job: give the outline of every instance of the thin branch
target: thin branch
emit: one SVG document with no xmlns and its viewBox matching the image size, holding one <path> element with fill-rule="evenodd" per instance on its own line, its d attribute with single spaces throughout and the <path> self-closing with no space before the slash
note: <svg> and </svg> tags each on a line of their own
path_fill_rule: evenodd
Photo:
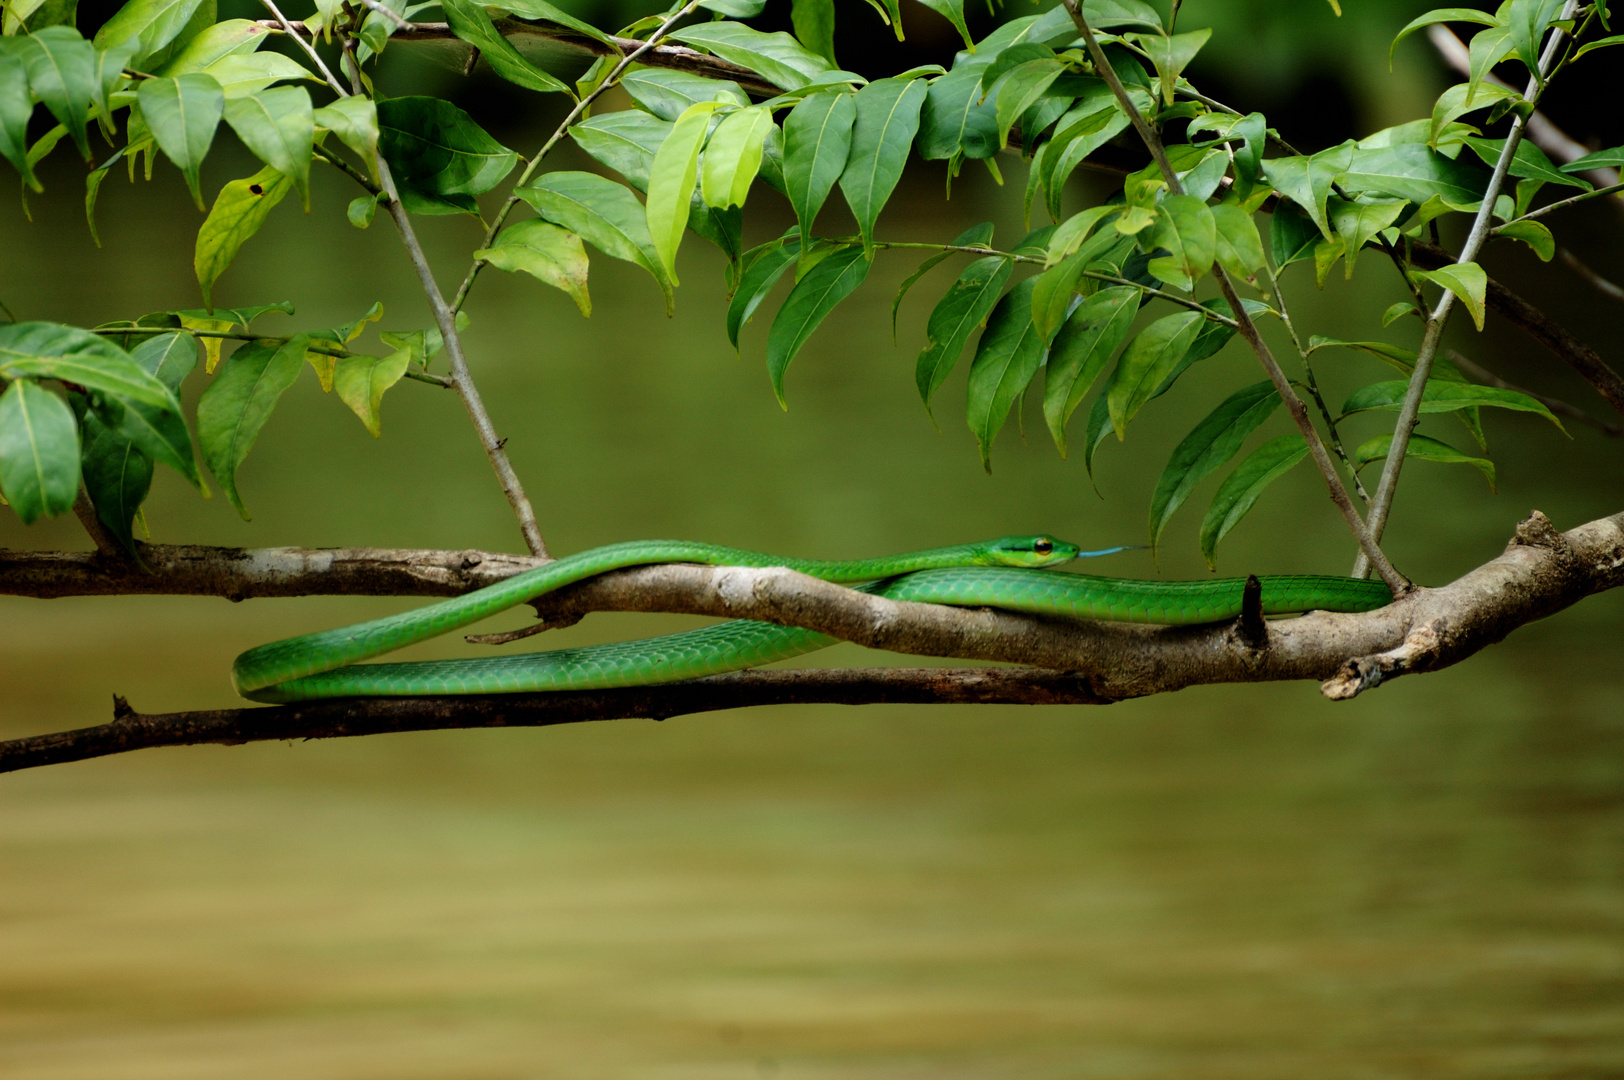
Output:
<svg viewBox="0 0 1624 1080">
<path fill-rule="evenodd" d="M 1086 680 L 1070 674 L 1040 669 L 871 668 L 749 671 L 656 687 L 542 694 L 337 700 L 289 706 L 143 715 L 115 697 L 115 720 L 105 725 L 0 743 L 0 773 L 156 747 L 350 737 L 425 730 L 545 726 L 618 719 L 666 719 L 677 716 L 736 708 L 791 704 L 970 704 L 1095 705 L 1112 703 L 1094 694 Z"/>
<path fill-rule="evenodd" d="M 1595 289 L 1611 299 L 1624 302 L 1624 289 L 1596 272 L 1566 248 L 1558 250 L 1558 256 L 1562 262 L 1590 284 Z"/>
<path fill-rule="evenodd" d="M 1384 530 L 1406 457 L 1410 437 L 1419 421 L 1421 401 L 1456 296 L 1447 288 L 1429 316 L 1423 338 L 1395 424 L 1391 447 L 1382 470 L 1367 522 L 1372 539 L 1379 541 Z M 1527 122 L 1524 113 L 1515 113 L 1494 167 L 1481 204 L 1456 263 L 1473 263 L 1490 234 L 1494 208 Z M 1566 32 L 1555 25 L 1522 97 L 1537 104 L 1539 91 L 1546 85 L 1546 74 L 1551 71 Z M 1352 569 L 1355 576 L 1364 576 L 1371 564 L 1365 553 L 1361 553 Z M 1559 19 L 1572 19 L 1579 0 L 1566 0 Z"/>
<path fill-rule="evenodd" d="M 1481 383 L 1522 393 L 1538 401 L 1554 413 L 1595 428 L 1610 436 L 1616 437 L 1624 436 L 1624 425 L 1616 425 L 1600 419 L 1560 399 L 1543 395 L 1508 381 L 1477 364 L 1456 350 L 1449 350 L 1447 354 L 1460 370 Z"/>
<path fill-rule="evenodd" d="M 1212 274 L 1236 321 L 1238 331 L 1254 351 L 1297 424 L 1324 479 L 1330 495 L 1359 544 L 1364 556 L 1371 561 L 1395 595 L 1401 595 L 1410 583 L 1394 569 L 1377 545 L 1378 535 L 1367 527 L 1350 497 L 1310 416 L 1249 316 L 1225 270 L 1215 264 Z M 1076 0 L 1062 0 L 1083 38 L 1098 75 L 1104 80 L 1157 163 L 1171 193 L 1180 194 L 1184 191 L 1167 157 L 1159 137 L 1136 108 L 1097 41 Z"/>
<path fill-rule="evenodd" d="M 129 562 L 128 554 L 121 543 L 100 520 L 85 489 L 81 486 L 72 505 L 74 513 L 96 545 L 98 557 Z"/>
<path fill-rule="evenodd" d="M 316 51 L 311 41 L 297 31 L 294 24 L 289 21 L 277 7 L 274 0 L 260 0 L 264 7 L 272 13 L 275 25 L 295 41 L 310 58 L 331 88 L 342 97 L 349 95 Z"/>
<path fill-rule="evenodd" d="M 1574 204 L 1598 197 L 1624 192 L 1624 183 L 1616 183 L 1610 186 L 1597 188 L 1566 198 L 1551 203 L 1526 213 L 1491 230 L 1496 236 L 1509 226 L 1520 222 L 1536 220 L 1558 210 L 1564 209 Z"/>
<path fill-rule="evenodd" d="M 359 0 L 365 7 L 389 21 L 394 23 L 397 29 L 411 31 L 413 24 L 392 9 L 380 3 L 376 0 Z"/>
<path fill-rule="evenodd" d="M 640 716 L 660 718 L 709 709 L 802 702 L 944 702 L 1099 703 L 1207 684 L 1317 678 L 1326 697 L 1343 700 L 1399 676 L 1441 669 L 1473 655 L 1530 621 L 1550 616 L 1589 595 L 1624 585 L 1624 512 L 1560 534 L 1538 511 L 1522 523 L 1505 553 L 1440 589 L 1416 589 L 1378 611 L 1357 615 L 1322 613 L 1245 627 L 1242 622 L 1176 627 L 1048 620 L 995 611 L 894 602 L 787 571 L 666 564 L 607 574 L 573 587 L 559 599 L 598 606 L 618 595 L 629 609 L 702 611 L 791 623 L 890 651 L 1037 664 L 1048 672 L 923 670 L 750 672 L 654 687 L 573 694 L 350 699 L 286 707 L 142 716 L 120 702 L 112 725 L 0 742 L 0 772 L 82 759 L 151 746 L 359 735 L 394 731 L 555 723 Z"/>
</svg>

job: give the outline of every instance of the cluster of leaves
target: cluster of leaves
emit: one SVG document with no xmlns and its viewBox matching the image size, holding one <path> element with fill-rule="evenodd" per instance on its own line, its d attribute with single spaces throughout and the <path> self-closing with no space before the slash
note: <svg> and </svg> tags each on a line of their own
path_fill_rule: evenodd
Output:
<svg viewBox="0 0 1624 1080">
<path fill-rule="evenodd" d="M 1216 268 L 1256 291 L 1246 315 L 1286 318 L 1275 276 L 1294 263 L 1312 264 L 1319 284 L 1370 246 L 1392 256 L 1416 292 L 1429 284 L 1457 294 L 1481 328 L 1487 277 L 1473 262 L 1426 272 L 1409 266 L 1403 248 L 1448 215 L 1477 212 L 1504 144 L 1487 126 L 1535 102 L 1485 78 L 1495 65 L 1514 60 L 1538 71 L 1536 51 L 1564 5 L 1558 0 L 1507 0 L 1497 13 L 1445 8 L 1411 22 L 1399 38 L 1435 21 L 1478 22 L 1471 79 L 1441 95 L 1431 116 L 1307 156 L 1292 151 L 1259 113 L 1240 114 L 1199 93 L 1183 76 L 1209 32 L 1173 32 L 1145 0 L 1088 0 L 1080 5 L 1132 107 L 1162 135 L 1183 191 L 1173 194 L 1155 162 L 1130 174 L 1106 203 L 1066 216 L 1064 195 L 1073 172 L 1108 143 L 1129 139 L 1131 115 L 1089 55 L 1067 8 L 1010 20 L 977 43 L 966 31 L 961 0 L 929 0 L 966 38 L 950 70 L 931 65 L 872 82 L 835 64 L 832 0 L 794 0 L 794 36 L 746 26 L 765 0 L 691 0 L 609 36 L 540 0 L 318 2 L 300 34 L 341 40 L 340 66 L 353 88 L 317 107 L 310 87 L 339 86 L 331 74 L 259 46 L 280 32 L 273 24 L 215 17 L 214 0 L 131 0 L 88 42 L 73 28 L 71 4 L 12 2 L 0 48 L 0 151 L 36 189 L 35 164 L 68 136 L 89 161 L 91 122 L 111 141 L 123 111 L 125 140 L 89 174 L 86 203 L 92 224 L 98 186 L 119 159 L 149 175 L 159 152 L 176 165 L 202 208 L 201 167 L 223 120 L 266 167 L 222 187 L 198 232 L 195 267 L 206 306 L 89 331 L 39 323 L 3 328 L 21 343 L 0 362 L 0 487 L 26 520 L 67 509 L 82 475 L 100 516 L 125 540 L 157 460 L 201 482 L 174 392 L 196 362 L 195 334 L 210 350 L 196 424 L 204 459 L 240 511 L 234 473 L 281 394 L 308 361 L 375 432 L 382 391 L 426 365 L 439 334 L 384 335 L 388 356 L 351 356 L 346 346 L 377 311 L 346 327 L 264 339 L 246 330 L 260 310 L 213 312 L 212 287 L 290 189 L 306 204 L 312 163 L 336 167 L 364 188 L 347 213 L 362 228 L 394 190 L 408 214 L 472 214 L 521 162 L 461 109 L 434 96 L 376 97 L 368 72 L 401 24 L 432 6 L 500 77 L 530 90 L 575 98 L 571 139 L 624 183 L 595 172 L 526 170 L 474 260 L 557 286 L 590 315 L 587 246 L 647 270 L 672 308 L 681 240 L 691 231 L 725 253 L 732 296 L 725 323 L 732 343 L 791 268 L 794 279 L 767 332 L 767 373 L 781 403 L 789 365 L 831 311 L 863 283 L 879 251 L 921 247 L 934 252 L 904 283 L 896 301 L 947 257 L 971 256 L 931 312 L 915 378 L 926 408 L 969 349 L 966 418 L 985 462 L 1013 407 L 1036 387 L 1054 443 L 1066 454 L 1068 421 L 1093 392 L 1084 439 L 1085 467 L 1109 433 L 1121 439 L 1140 410 L 1235 337 L 1239 312 L 1195 293 Z M 879 219 L 911 156 L 946 162 L 951 177 L 973 159 L 1000 177 L 999 154 L 1026 159 L 1026 215 L 1041 207 L 1055 221 L 1000 249 L 984 224 L 947 243 L 896 242 L 878 235 Z M 1267 380 L 1235 390 L 1176 447 L 1151 499 L 1152 543 L 1201 481 L 1229 463 L 1282 404 Z M 1576 173 L 1624 158 L 1620 148 L 1559 168 L 1525 142 L 1509 167 L 1517 189 L 1496 199 L 1497 232 L 1551 258 L 1555 241 L 1528 210 L 1544 185 L 1591 189 Z M 1308 453 L 1301 433 L 1270 438 L 1245 456 L 1218 488 L 1200 532 L 1207 557 L 1268 485 Z M 1391 344 L 1311 338 L 1301 349 L 1306 380 L 1327 432 L 1351 470 L 1386 456 L 1384 436 L 1343 452 L 1337 425 L 1349 415 L 1398 407 L 1403 380 L 1364 386 L 1332 414 L 1314 386 L 1310 355 L 1325 347 L 1360 348 L 1408 374 L 1416 354 Z M 1550 414 L 1526 395 L 1472 384 L 1444 363 L 1427 388 L 1422 411 L 1458 415 L 1481 448 L 1484 405 Z M 618 41 L 657 33 L 755 74 L 751 84 L 628 63 Z M 572 86 L 529 61 L 507 38 L 516 31 L 589 37 L 607 53 Z M 788 199 L 798 224 L 779 238 L 745 249 L 742 209 L 758 179 Z M 1585 35 L 1608 16 L 1600 0 L 1562 24 L 1573 35 L 1562 64 L 1624 39 Z M 858 226 L 855 236 L 818 236 L 815 222 L 837 185 Z M 1411 443 L 1415 456 L 1493 467 L 1434 438 Z M 625 88 L 634 107 L 595 115 L 588 107 L 611 82 Z M 58 123 L 30 146 L 25 133 L 38 105 Z M 123 379 L 115 386 L 67 369 L 68 358 Z M 215 374 L 221 337 L 248 339 Z M 895 0 L 870 0 L 883 19 L 899 29 Z M 506 225 L 507 209 L 521 200 L 536 216 Z M 166 425 L 162 447 L 131 416 Z M 1424 309 L 1408 302 L 1391 309 L 1383 325 Z M 61 385 L 71 408 L 40 383 Z M 1141 320 L 1152 302 L 1174 308 Z"/>
</svg>

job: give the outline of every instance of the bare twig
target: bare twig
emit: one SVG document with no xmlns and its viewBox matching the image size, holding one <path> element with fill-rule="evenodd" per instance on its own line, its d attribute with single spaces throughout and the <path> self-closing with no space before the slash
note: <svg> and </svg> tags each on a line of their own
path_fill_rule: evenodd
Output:
<svg viewBox="0 0 1624 1080">
<path fill-rule="evenodd" d="M 1624 586 L 1624 512 L 1560 533 L 1536 510 L 1501 555 L 1440 589 L 1417 589 L 1378 611 L 1357 615 L 1318 613 L 1256 625 L 1236 623 L 1179 627 L 1045 620 L 1002 612 L 894 602 L 786 571 L 665 564 L 604 575 L 571 588 L 548 618 L 582 604 L 599 608 L 618 596 L 632 610 L 680 610 L 784 621 L 889 651 L 1037 664 L 1050 672 L 921 670 L 752 672 L 640 689 L 573 694 L 341 700 L 289 707 L 143 716 L 121 704 L 112 725 L 0 743 L 0 771 L 77 760 L 149 746 L 340 736 L 420 729 L 555 723 L 636 716 L 663 717 L 716 708 L 799 702 L 955 701 L 1045 703 L 1114 701 L 1207 684 L 1318 678 L 1327 697 L 1343 699 L 1402 675 L 1446 668 L 1499 641 L 1517 628 L 1601 591 Z"/>
<path fill-rule="evenodd" d="M 1086 679 L 1065 673 L 1038 669 L 871 668 L 822 670 L 748 671 L 664 686 L 599 691 L 484 696 L 357 699 L 274 707 L 142 715 L 116 697 L 112 724 L 0 743 L 0 773 L 162 746 L 210 744 L 238 745 L 255 741 L 348 737 L 423 730 L 543 726 L 616 719 L 654 719 L 743 707 L 788 704 L 1110 704 L 1092 692 Z"/>
<path fill-rule="evenodd" d="M 73 504 L 73 512 L 97 546 L 97 555 L 129 563 L 128 554 L 121 543 L 99 519 L 85 489 L 81 486 Z"/>
<path fill-rule="evenodd" d="M 1543 395 L 1508 381 L 1477 364 L 1456 350 L 1449 350 L 1447 355 L 1462 372 L 1485 384 L 1522 393 L 1542 403 L 1553 413 L 1595 428 L 1610 436 L 1624 436 L 1624 426 L 1616 425 L 1600 419 L 1560 399 Z"/>
<path fill-rule="evenodd" d="M 1223 267 L 1213 266 L 1213 276 L 1236 321 L 1238 331 L 1254 351 L 1299 428 L 1326 483 L 1332 501 L 1342 513 L 1363 554 L 1373 564 L 1396 596 L 1410 587 L 1377 546 L 1378 536 L 1367 527 L 1349 496 L 1303 401 L 1299 398 L 1255 326 Z M 1062 0 L 1083 38 L 1098 75 L 1104 80 L 1157 163 L 1171 193 L 1181 194 L 1183 189 L 1167 157 L 1159 137 L 1136 108 L 1099 45 L 1076 0 Z"/>
<path fill-rule="evenodd" d="M 1557 254 L 1563 263 L 1584 279 L 1595 289 L 1611 299 L 1624 302 L 1624 288 L 1607 279 L 1586 264 L 1566 248 L 1561 248 Z"/>
<path fill-rule="evenodd" d="M 1406 457 L 1410 437 L 1419 420 L 1422 396 L 1456 296 L 1446 288 L 1429 316 L 1405 396 L 1398 413 L 1391 446 L 1379 479 L 1367 523 L 1373 540 L 1381 539 Z M 1515 112 L 1492 173 L 1485 194 L 1456 263 L 1473 263 L 1490 234 L 1494 207 L 1525 128 L 1525 114 Z M 1536 104 L 1566 33 L 1560 26 L 1553 26 L 1546 44 L 1522 97 Z M 1371 563 L 1366 553 L 1361 553 L 1352 569 L 1355 576 L 1366 575 Z M 1578 6 L 1578 0 L 1566 0 L 1559 19 L 1571 19 Z"/>
</svg>

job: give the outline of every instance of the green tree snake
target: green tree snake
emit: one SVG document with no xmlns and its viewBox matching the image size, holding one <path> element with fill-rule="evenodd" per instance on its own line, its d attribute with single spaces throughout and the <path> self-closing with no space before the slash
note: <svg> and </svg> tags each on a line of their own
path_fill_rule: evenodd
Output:
<svg viewBox="0 0 1624 1080">
<path fill-rule="evenodd" d="M 371 664 L 363 661 L 461 628 L 575 582 L 616 569 L 662 563 L 787 568 L 893 599 L 1000 609 L 1062 617 L 1176 625 L 1211 623 L 1239 615 L 1245 579 L 1168 582 L 1103 578 L 1046 570 L 1078 557 L 1122 550 L 1083 553 L 1076 545 L 1045 536 L 1023 536 L 848 562 L 792 559 L 707 544 L 656 540 L 619 543 L 568 556 L 459 597 L 349 627 L 291 638 L 250 649 L 236 658 L 232 682 L 243 697 L 262 702 L 290 702 L 332 697 L 473 694 L 594 689 L 655 684 L 744 669 L 816 651 L 838 640 L 815 631 L 750 620 L 735 620 L 692 631 L 641 640 L 547 652 L 461 660 Z M 1280 615 L 1318 610 L 1364 612 L 1386 605 L 1391 595 L 1381 581 L 1304 575 L 1261 577 L 1263 614 Z"/>
</svg>

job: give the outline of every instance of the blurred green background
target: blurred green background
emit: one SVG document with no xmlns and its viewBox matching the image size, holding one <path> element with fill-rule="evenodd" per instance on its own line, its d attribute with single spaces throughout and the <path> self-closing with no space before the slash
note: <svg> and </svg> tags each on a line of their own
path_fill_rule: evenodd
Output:
<svg viewBox="0 0 1624 1080">
<path fill-rule="evenodd" d="M 432 733 L 352 741 L 155 751 L 8 776 L 0 784 L 0 1075 L 21 1080 L 188 1078 L 1211 1077 L 1618 1077 L 1624 1073 L 1624 595 L 1604 594 L 1459 666 L 1332 706 L 1310 685 L 1205 688 L 1107 708 L 790 708 L 532 731 Z M 595 256 L 589 321 L 560 293 L 488 269 L 471 301 L 470 359 L 556 552 L 643 536 L 690 537 L 785 553 L 841 558 L 1039 529 L 1092 545 L 1140 542 L 1150 490 L 1175 441 L 1223 394 L 1260 376 L 1238 344 L 1196 369 L 1097 456 L 1098 495 L 1077 460 L 1059 460 L 1034 406 L 1004 431 L 986 477 L 962 418 L 962 368 L 927 419 L 913 390 L 912 363 L 947 266 L 910 294 L 891 344 L 890 297 L 915 260 L 892 252 L 795 361 L 781 412 L 764 377 L 765 317 L 746 329 L 742 358 L 726 343 L 721 259 L 690 237 L 673 320 L 642 272 Z M 158 542 L 519 548 L 516 530 L 454 396 L 416 383 L 389 392 L 379 441 L 308 375 L 287 394 L 241 474 L 252 523 L 162 472 L 146 513 Z M 229 660 L 248 645 L 417 603 L 337 598 L 255 601 L 143 598 L 0 602 L 0 737 L 102 723 L 116 691 L 146 712 L 230 706 Z M 1425 113 L 1443 78 L 1419 41 L 1401 49 L 1398 74 L 1375 76 L 1390 33 L 1424 4 L 1354 2 L 1340 21 L 1320 2 L 1186 3 L 1182 22 L 1218 26 L 1203 77 L 1284 127 L 1326 121 L 1324 142 Z M 166 162 L 156 183 L 105 185 L 99 251 L 84 230 L 79 166 L 59 152 L 28 224 L 15 206 L 0 213 L 0 296 L 21 317 L 88 323 L 199 303 L 189 261 L 198 215 Z M 1472 471 L 1416 462 L 1407 470 L 1389 539 L 1396 563 L 1422 582 L 1440 583 L 1493 556 L 1531 507 L 1566 527 L 1621 509 L 1624 448 L 1589 428 L 1489 416 L 1499 496 Z M 341 323 L 382 299 L 387 329 L 429 322 L 392 229 L 344 225 L 345 183 L 319 175 L 309 218 L 286 201 L 218 286 L 220 303 L 295 302 L 291 331 Z M 1220 551 L 1221 572 L 1343 571 L 1353 550 L 1318 481 L 1303 468 L 1272 489 Z M 990 217 L 1005 241 L 1019 236 L 1021 165 L 1006 162 L 1006 189 L 969 170 L 943 202 L 941 172 L 921 166 L 881 220 L 884 237 L 939 240 Z M 1493 249 L 1488 266 L 1618 363 L 1622 308 L 1519 250 Z M 509 146 L 535 147 L 556 114 L 481 78 L 468 82 L 394 49 L 387 80 L 452 93 Z M 1397 294 L 1391 268 L 1367 256 L 1351 286 L 1290 277 L 1295 314 L 1313 332 L 1366 338 Z M 1597 409 L 1604 407 L 1550 357 L 1493 317 L 1485 334 L 1457 321 L 1451 343 L 1507 378 Z M 1200 576 L 1194 535 L 1212 480 L 1170 529 L 1158 566 L 1139 552 L 1088 568 L 1127 575 Z M 1594 204 L 1557 222 L 1558 237 L 1603 273 L 1624 277 L 1617 214 Z M 442 280 L 454 283 L 479 232 L 466 220 L 419 221 Z M 883 74 L 879 24 L 858 4 L 842 7 L 844 63 Z M 593 641 L 690 625 L 691 619 L 598 615 L 547 644 Z M 71 520 L 23 528 L 0 516 L 0 546 L 84 548 Z M 1354 354 L 1325 358 L 1332 401 L 1384 371 Z M 225 134 L 204 170 L 210 189 L 256 168 Z M 788 209 L 761 188 L 748 225 L 755 239 L 783 230 Z M 911 49 L 951 53 L 933 16 L 910 4 Z M 1586 138 L 1615 123 L 1577 94 L 1559 119 Z M 892 660 L 840 645 L 814 662 L 852 665 Z M 1448 418 L 1422 428 L 1462 445 Z M 1075 207 L 1105 193 L 1076 180 Z M 822 227 L 847 228 L 832 203 Z"/>
</svg>

